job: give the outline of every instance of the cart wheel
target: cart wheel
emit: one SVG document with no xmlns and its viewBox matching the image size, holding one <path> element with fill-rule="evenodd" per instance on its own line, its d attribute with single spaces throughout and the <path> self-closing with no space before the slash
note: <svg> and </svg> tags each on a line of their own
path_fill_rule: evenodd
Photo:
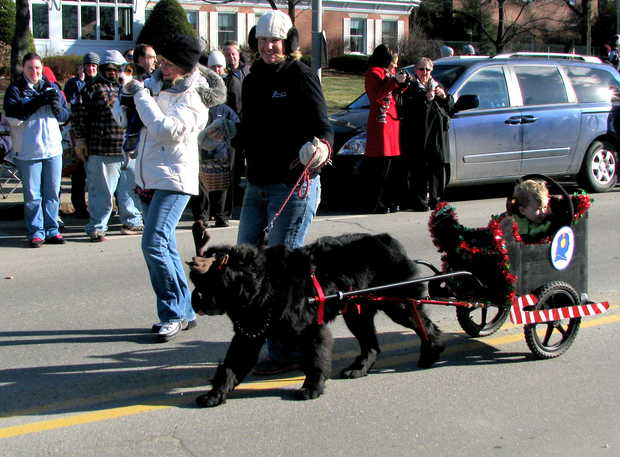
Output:
<svg viewBox="0 0 620 457">
<path fill-rule="evenodd" d="M 493 305 L 489 305 L 484 308 L 472 308 L 456 307 L 457 319 L 462 329 L 469 335 L 473 337 L 481 337 L 488 336 L 498 331 L 502 326 L 508 317 L 511 309 L 507 307 L 500 307 Z"/>
<path fill-rule="evenodd" d="M 567 351 L 576 337 L 580 326 L 581 318 L 573 318 L 537 324 L 529 324 L 524 327 L 525 338 L 528 346 L 534 355 L 540 359 L 548 359 L 557 357 Z M 538 296 L 538 302 L 534 309 L 538 310 L 580 305 L 579 296 L 575 289 L 569 284 L 561 281 L 555 281 L 547 284 L 540 289 Z"/>
</svg>

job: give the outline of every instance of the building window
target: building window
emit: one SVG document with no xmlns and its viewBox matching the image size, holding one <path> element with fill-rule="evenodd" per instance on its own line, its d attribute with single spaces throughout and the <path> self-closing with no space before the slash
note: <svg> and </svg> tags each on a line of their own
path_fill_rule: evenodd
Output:
<svg viewBox="0 0 620 457">
<path fill-rule="evenodd" d="M 236 20 L 236 13 L 218 13 L 218 43 L 225 43 L 229 41 L 233 41 L 237 39 Z"/>
<path fill-rule="evenodd" d="M 81 31 L 80 38 L 84 40 L 95 40 L 96 38 L 97 15 L 96 10 L 96 6 L 87 5 L 85 6 L 81 6 Z"/>
<path fill-rule="evenodd" d="M 382 43 L 388 46 L 393 49 L 396 49 L 398 44 L 398 25 L 397 21 L 382 20 L 382 35 L 381 39 Z"/>
<path fill-rule="evenodd" d="M 192 27 L 195 32 L 198 33 L 198 12 L 196 11 L 186 11 L 187 19 L 189 23 Z"/>
<path fill-rule="evenodd" d="M 100 18 L 99 23 L 100 35 L 99 40 L 115 40 L 115 28 L 114 11 L 114 7 L 99 7 Z"/>
<path fill-rule="evenodd" d="M 69 40 L 112 40 L 133 41 L 133 11 L 130 5 L 133 0 L 63 0 L 61 12 L 61 38 Z M 49 8 L 47 4 L 32 4 L 32 29 L 33 37 L 39 39 L 50 39 L 49 30 Z M 51 39 L 58 39 L 56 35 Z M 151 11 L 147 10 L 147 14 Z"/>
<path fill-rule="evenodd" d="M 47 4 L 32 4 L 32 30 L 33 38 L 42 39 L 49 39 L 49 12 Z"/>
<path fill-rule="evenodd" d="M 365 40 L 365 28 L 366 20 L 362 18 L 351 18 L 350 23 L 350 52 L 366 53 Z"/>
<path fill-rule="evenodd" d="M 62 4 L 62 39 L 77 39 L 78 35 L 78 10 L 77 5 L 66 5 Z"/>
<path fill-rule="evenodd" d="M 124 40 L 133 41 L 133 13 L 131 8 L 123 7 L 118 7 L 118 34 L 120 40 Z"/>
</svg>

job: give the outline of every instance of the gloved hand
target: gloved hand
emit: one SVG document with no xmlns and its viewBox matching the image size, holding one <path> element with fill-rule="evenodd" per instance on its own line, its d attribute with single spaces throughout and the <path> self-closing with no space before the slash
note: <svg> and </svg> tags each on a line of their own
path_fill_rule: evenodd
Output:
<svg viewBox="0 0 620 457">
<path fill-rule="evenodd" d="M 53 101 L 50 106 L 52 111 L 55 116 L 58 116 L 61 110 L 61 105 L 59 99 L 57 99 Z"/>
<path fill-rule="evenodd" d="M 314 137 L 312 141 L 304 144 L 299 151 L 299 160 L 304 165 L 308 165 L 312 168 L 318 168 L 324 165 L 329 160 L 330 152 L 329 146 L 324 142 L 315 137 Z"/>
<path fill-rule="evenodd" d="M 76 158 L 81 161 L 85 162 L 88 155 L 88 151 L 85 140 L 81 139 L 76 139 L 75 142 L 74 149 Z"/>
<path fill-rule="evenodd" d="M 52 105 L 56 102 L 58 102 L 59 98 L 58 92 L 54 89 L 50 87 L 49 87 L 43 91 L 41 95 L 41 96 L 45 102 L 44 104 Z"/>
<path fill-rule="evenodd" d="M 144 89 L 144 85 L 142 82 L 132 78 L 128 78 L 130 79 L 122 86 L 122 93 L 128 95 L 133 96 L 141 90 Z"/>
<path fill-rule="evenodd" d="M 215 120 L 204 129 L 199 135 L 198 139 L 199 145 L 202 149 L 209 150 L 216 149 L 217 145 L 223 142 L 229 142 L 236 136 L 236 126 L 234 122 L 224 118 L 220 118 Z"/>
</svg>

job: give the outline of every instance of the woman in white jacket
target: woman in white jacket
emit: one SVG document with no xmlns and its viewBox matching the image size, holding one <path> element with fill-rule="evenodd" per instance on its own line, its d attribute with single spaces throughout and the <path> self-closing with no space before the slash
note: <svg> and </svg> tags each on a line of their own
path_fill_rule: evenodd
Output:
<svg viewBox="0 0 620 457">
<path fill-rule="evenodd" d="M 137 192 L 143 201 L 144 229 L 142 240 L 142 249 L 157 300 L 157 310 L 160 322 L 152 326 L 162 341 L 168 341 L 180 332 L 196 325 L 188 283 L 182 262 L 177 250 L 175 229 L 191 196 L 198 194 L 199 185 L 198 181 L 199 165 L 197 135 L 206 125 L 208 112 L 197 91 L 202 76 L 196 69 L 200 52 L 199 45 L 193 37 L 179 35 L 157 50 L 160 67 L 144 84 L 134 79 L 123 87 L 123 93 L 133 96 L 135 106 L 143 125 L 138 146 L 135 170 Z"/>
</svg>

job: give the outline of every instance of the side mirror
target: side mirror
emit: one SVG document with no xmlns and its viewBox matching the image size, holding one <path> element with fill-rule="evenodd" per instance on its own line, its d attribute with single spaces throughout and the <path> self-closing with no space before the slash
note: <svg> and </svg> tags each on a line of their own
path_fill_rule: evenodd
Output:
<svg viewBox="0 0 620 457">
<path fill-rule="evenodd" d="M 455 104 L 453 109 L 453 113 L 475 108 L 479 107 L 479 97 L 476 95 L 467 94 L 460 96 Z"/>
</svg>

